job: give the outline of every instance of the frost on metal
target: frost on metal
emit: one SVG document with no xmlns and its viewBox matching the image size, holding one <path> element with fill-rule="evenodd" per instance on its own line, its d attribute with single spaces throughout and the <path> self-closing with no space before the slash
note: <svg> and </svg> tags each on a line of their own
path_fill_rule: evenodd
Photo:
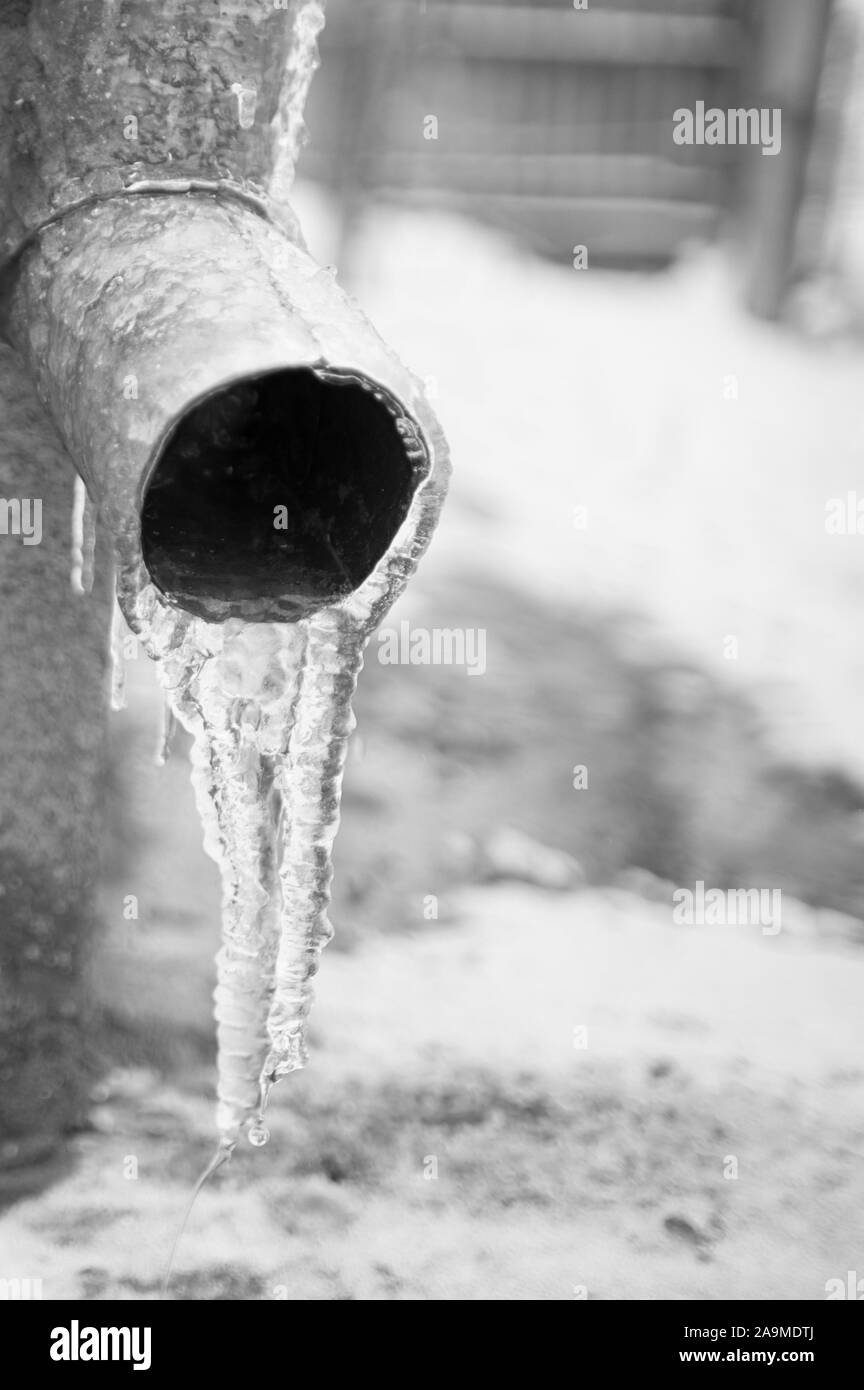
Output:
<svg viewBox="0 0 864 1390">
<path fill-rule="evenodd" d="M 287 192 L 303 137 L 302 107 L 317 64 L 317 37 L 324 21 L 322 4 L 307 0 L 159 0 L 23 0 L 0 5 L 0 102 L 4 111 L 0 139 L 0 251 L 13 247 L 27 230 L 83 198 L 116 195 L 139 180 L 228 179 L 234 186 L 265 194 L 276 170 L 280 196 Z"/>
</svg>

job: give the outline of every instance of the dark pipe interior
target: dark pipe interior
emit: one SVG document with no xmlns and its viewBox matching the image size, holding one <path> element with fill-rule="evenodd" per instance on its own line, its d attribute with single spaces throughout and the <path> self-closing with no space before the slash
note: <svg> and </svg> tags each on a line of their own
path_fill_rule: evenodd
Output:
<svg viewBox="0 0 864 1390">
<path fill-rule="evenodd" d="M 378 563 L 405 517 L 418 480 L 387 407 L 359 384 L 323 382 L 310 370 L 292 369 L 240 381 L 189 410 L 168 439 L 144 494 L 141 524 L 143 558 L 154 583 L 173 601 L 204 617 L 232 613 L 250 618 L 290 621 L 303 617 L 356 589 Z"/>
</svg>

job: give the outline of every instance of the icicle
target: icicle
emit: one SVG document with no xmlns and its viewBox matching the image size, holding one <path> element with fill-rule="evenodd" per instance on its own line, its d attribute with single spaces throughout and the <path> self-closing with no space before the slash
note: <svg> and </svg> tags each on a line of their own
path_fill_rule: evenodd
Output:
<svg viewBox="0 0 864 1390">
<path fill-rule="evenodd" d="M 155 758 L 156 764 L 163 767 L 169 760 L 174 737 L 176 732 L 177 720 L 172 706 L 170 697 L 166 692 L 163 697 L 161 723 Z"/>
<path fill-rule="evenodd" d="M 219 1063 L 217 1123 L 222 1134 L 233 1141 L 243 1123 L 256 1108 L 259 1098 L 259 1079 L 267 1044 L 266 1021 L 272 990 L 278 935 L 278 870 L 276 849 L 277 809 L 273 799 L 273 772 L 268 760 L 261 758 L 237 729 L 208 732 L 204 748 L 196 744 L 196 788 L 200 808 L 205 797 L 214 796 L 218 824 L 220 869 L 223 883 L 222 947 L 217 957 L 217 983 L 215 994 Z M 203 760 L 209 748 L 209 767 Z"/>
<path fill-rule="evenodd" d="M 303 112 L 310 83 L 318 65 L 317 39 L 325 21 L 324 11 L 320 0 L 304 0 L 294 20 L 294 39 L 283 79 L 280 101 L 276 119 L 277 139 L 274 170 L 270 187 L 271 194 L 277 201 L 286 198 L 294 179 L 296 164 L 305 136 Z"/>
<path fill-rule="evenodd" d="M 283 769 L 283 795 L 292 808 L 291 824 L 285 827 L 281 875 L 282 903 L 279 952 L 276 965 L 275 993 L 267 1025 L 271 1044 L 262 1079 L 266 1086 L 305 1064 L 306 1058 L 305 1021 L 314 998 L 310 983 L 318 969 L 321 950 L 333 936 L 327 914 L 332 876 L 331 851 L 338 826 L 342 775 L 348 739 L 354 725 L 351 702 L 362 661 L 361 631 L 339 613 L 310 620 L 307 651 L 288 762 Z"/>
<path fill-rule="evenodd" d="M 267 1025 L 279 943 L 280 888 L 279 877 L 285 818 L 281 767 L 287 753 L 306 645 L 306 625 L 246 625 L 236 620 L 215 626 L 170 608 L 151 584 L 144 583 L 132 599 L 135 626 L 149 654 L 155 659 L 171 711 L 193 736 L 192 779 L 204 831 L 204 847 L 219 866 L 222 880 L 222 947 L 217 957 L 216 1014 L 219 1047 L 218 1124 L 224 1142 L 233 1145 L 243 1125 L 263 1108 L 262 1076 L 270 1042 Z M 251 1133 L 252 1143 L 266 1142 L 266 1130 L 258 1120 Z"/>
<path fill-rule="evenodd" d="M 119 711 L 126 707 L 126 673 L 124 651 L 124 637 L 128 629 L 120 607 L 115 603 L 111 629 L 111 692 L 110 701 L 112 710 Z"/>
<path fill-rule="evenodd" d="M 76 474 L 73 498 L 72 527 L 72 559 L 71 582 L 73 591 L 79 594 L 90 594 L 93 585 L 96 536 L 96 513 L 82 479 Z"/>
<path fill-rule="evenodd" d="M 121 597 L 134 629 L 157 664 L 169 709 L 193 736 L 192 777 L 207 852 L 219 865 L 222 881 L 222 945 L 218 954 L 215 999 L 219 1054 L 217 1121 L 223 1148 L 230 1153 L 245 1125 L 252 1145 L 266 1144 L 269 1135 L 262 1119 L 273 1083 L 306 1063 L 306 1026 L 320 954 L 333 933 L 328 920 L 332 846 L 338 825 L 342 772 L 354 720 L 351 703 L 368 634 L 404 581 L 407 565 L 402 560 L 371 584 L 362 603 L 357 597 L 297 624 L 246 624 L 236 619 L 213 625 L 170 606 L 141 570 L 121 574 Z"/>
</svg>

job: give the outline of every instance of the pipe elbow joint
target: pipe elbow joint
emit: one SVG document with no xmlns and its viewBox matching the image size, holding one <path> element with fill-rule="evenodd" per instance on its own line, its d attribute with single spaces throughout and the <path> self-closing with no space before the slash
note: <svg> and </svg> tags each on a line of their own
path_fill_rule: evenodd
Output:
<svg viewBox="0 0 864 1390">
<path fill-rule="evenodd" d="M 371 613 L 395 577 L 407 578 L 430 537 L 445 493 L 449 465 L 443 436 L 420 388 L 327 270 L 316 265 L 294 235 L 239 197 L 203 191 L 160 192 L 99 198 L 44 229 L 35 245 L 22 252 L 5 309 L 9 337 L 22 354 L 116 547 L 120 600 L 147 576 L 171 604 L 206 620 L 297 621 L 333 604 L 356 600 Z"/>
</svg>

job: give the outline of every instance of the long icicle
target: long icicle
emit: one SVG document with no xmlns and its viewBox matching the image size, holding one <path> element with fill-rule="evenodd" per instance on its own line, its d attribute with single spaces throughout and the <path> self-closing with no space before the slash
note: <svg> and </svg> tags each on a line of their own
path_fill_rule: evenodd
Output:
<svg viewBox="0 0 864 1390">
<path fill-rule="evenodd" d="M 187 684 L 172 692 L 179 717 L 193 731 L 193 784 L 205 834 L 205 848 L 218 864 L 222 878 L 222 946 L 217 957 L 216 1013 L 219 1063 L 217 1123 L 224 1143 L 232 1148 L 243 1124 L 260 1108 L 261 1080 L 269 1041 L 267 1026 L 279 939 L 279 875 L 282 826 L 287 814 L 279 770 L 288 753 L 306 641 L 304 626 L 228 625 L 222 650 L 209 656 Z M 252 1142 L 265 1142 L 267 1135 L 260 1123 L 249 1130 Z"/>
<path fill-rule="evenodd" d="M 308 640 L 296 720 L 293 729 L 289 762 L 283 771 L 286 796 L 290 798 L 292 817 L 285 833 L 280 878 L 282 893 L 281 930 L 274 994 L 267 1025 L 271 1044 L 262 1075 L 264 1102 L 273 1082 L 306 1064 L 305 1022 L 314 998 L 311 982 L 319 967 L 321 950 L 333 936 L 328 914 L 332 876 L 332 849 L 339 822 L 341 783 L 349 736 L 355 724 L 351 703 L 362 662 L 362 630 L 338 610 L 308 620 Z"/>
<path fill-rule="evenodd" d="M 144 583 L 135 595 L 135 627 L 156 665 L 167 699 L 180 722 L 192 735 L 192 781 L 203 829 L 205 850 L 219 867 L 222 881 L 222 945 L 218 954 L 215 998 L 219 1061 L 217 1121 L 223 1147 L 230 1153 L 244 1124 L 261 1112 L 266 1057 L 272 1044 L 268 1026 L 280 939 L 280 866 L 289 844 L 293 794 L 285 784 L 285 766 L 290 762 L 292 734 L 303 684 L 308 696 L 307 625 L 208 624 L 168 606 L 151 584 Z M 249 1131 L 252 1142 L 263 1143 L 268 1135 L 259 1121 Z"/>
<path fill-rule="evenodd" d="M 217 1123 L 225 1142 L 233 1145 L 240 1126 L 257 1102 L 260 1069 L 266 1045 L 266 1017 L 273 988 L 273 972 L 278 941 L 278 891 L 276 829 L 273 802 L 273 767 L 243 735 L 243 727 L 232 727 L 227 719 L 223 728 L 203 727 L 193 751 L 193 782 L 202 819 L 206 814 L 206 802 L 212 799 L 218 825 L 218 844 L 206 846 L 218 863 L 222 879 L 222 945 L 217 957 L 217 984 L 214 992 L 219 1062 Z"/>
</svg>

